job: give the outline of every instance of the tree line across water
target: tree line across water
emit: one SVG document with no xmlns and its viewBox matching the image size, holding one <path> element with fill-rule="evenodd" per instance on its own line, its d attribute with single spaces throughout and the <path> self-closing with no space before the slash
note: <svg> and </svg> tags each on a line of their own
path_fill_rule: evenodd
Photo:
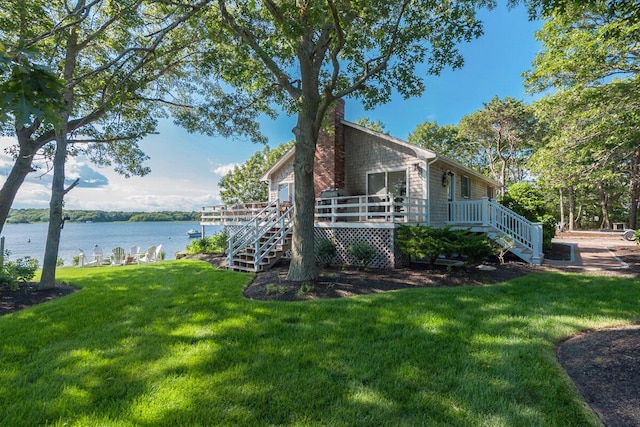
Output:
<svg viewBox="0 0 640 427">
<path fill-rule="evenodd" d="M 163 211 L 157 212 L 133 212 L 111 211 L 81 210 L 65 210 L 64 214 L 66 221 L 75 222 L 115 222 L 119 221 L 140 222 L 175 221 L 200 221 L 200 212 Z M 31 209 L 11 209 L 7 222 L 16 224 L 49 222 L 49 209 Z"/>
</svg>

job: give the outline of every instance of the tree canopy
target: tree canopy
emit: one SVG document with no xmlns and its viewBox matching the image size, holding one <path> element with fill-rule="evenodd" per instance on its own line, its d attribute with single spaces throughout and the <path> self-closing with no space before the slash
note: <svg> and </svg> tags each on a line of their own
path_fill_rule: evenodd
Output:
<svg viewBox="0 0 640 427">
<path fill-rule="evenodd" d="M 416 126 L 418 127 L 408 136 L 408 142 L 412 143 L 448 157 L 453 160 L 457 161 L 482 173 L 488 173 L 488 167 L 481 152 L 467 139 L 460 136 L 458 126 L 449 124 L 440 126 L 434 121 L 426 121 Z"/>
<path fill-rule="evenodd" d="M 147 174 L 149 169 L 144 163 L 147 158 L 137 145 L 141 138 L 155 131 L 157 119 L 173 112 L 182 120 L 186 114 L 176 114 L 187 110 L 202 110 L 214 100 L 220 105 L 229 105 L 229 99 L 242 100 L 238 95 L 225 96 L 215 76 L 203 75 L 197 65 L 208 41 L 202 36 L 200 16 L 211 2 L 206 0 L 189 3 L 135 0 L 120 2 L 100 0 L 79 0 L 68 3 L 42 1 L 16 2 L 12 0 L 0 0 L 0 36 L 7 51 L 24 51 L 32 54 L 31 63 L 48 63 L 63 87 L 58 96 L 64 108 L 57 110 L 55 115 L 25 114 L 15 109 L 2 116 L 4 130 L 12 133 L 18 139 L 18 147 L 14 150 L 16 161 L 0 192 L 0 228 L 4 223 L 15 195 L 25 178 L 37 165 L 34 160 L 38 154 L 44 153 L 52 157 L 53 177 L 49 228 L 42 280 L 50 283 L 55 263 L 63 197 L 74 186 L 65 180 L 64 165 L 67 156 L 83 154 L 98 165 L 109 166 L 125 176 Z M 258 110 L 247 103 L 223 109 L 200 130 L 207 133 L 218 131 L 226 136 L 242 134 L 261 139 L 254 121 Z M 11 85 L 12 79 L 7 77 L 2 81 L 10 96 L 20 97 L 19 85 Z M 30 78 L 38 74 L 39 68 L 33 68 L 23 73 Z M 208 44 L 206 53 L 213 55 L 213 51 Z M 191 99 L 199 100 L 199 105 L 192 105 Z M 234 114 L 223 114 L 232 109 Z"/>
<path fill-rule="evenodd" d="M 612 205 L 629 207 L 628 221 L 632 229 L 636 227 L 638 205 L 640 198 L 640 167 L 638 95 L 640 91 L 640 46 L 637 41 L 640 34 L 640 16 L 636 2 L 623 1 L 602 1 L 569 2 L 561 8 L 552 8 L 547 11 L 549 18 L 537 36 L 544 48 L 533 61 L 533 69 L 525 73 L 525 83 L 531 92 L 555 90 L 559 91 L 543 97 L 535 106 L 539 116 L 548 124 L 548 143 L 537 151 L 531 164 L 540 179 L 569 194 L 569 226 L 573 227 L 576 211 L 574 195 L 583 190 L 597 195 L 595 204 L 602 217 L 601 227 L 609 228 Z"/>
<path fill-rule="evenodd" d="M 503 99 L 495 98 L 484 104 L 484 108 L 462 118 L 458 126 L 460 136 L 465 139 L 481 153 L 491 177 L 500 182 L 505 186 L 510 182 L 517 182 L 522 180 L 526 174 L 524 163 L 531 153 L 531 149 L 537 137 L 537 121 L 531 107 L 526 105 L 522 101 L 509 97 Z"/>
</svg>

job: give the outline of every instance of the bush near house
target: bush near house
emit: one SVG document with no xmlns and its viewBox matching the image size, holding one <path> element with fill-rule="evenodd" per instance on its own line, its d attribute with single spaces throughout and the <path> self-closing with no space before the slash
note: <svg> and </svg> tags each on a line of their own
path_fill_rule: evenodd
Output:
<svg viewBox="0 0 640 427">
<path fill-rule="evenodd" d="M 316 255 L 319 260 L 323 263 L 328 265 L 332 263 L 335 259 L 337 252 L 336 246 L 333 242 L 328 239 L 322 239 L 316 242 Z"/>
<path fill-rule="evenodd" d="M 373 261 L 377 255 L 376 249 L 368 243 L 363 241 L 355 243 L 348 248 L 349 254 L 353 256 L 358 262 L 359 268 L 363 269 L 369 266 Z"/>
<path fill-rule="evenodd" d="M 400 250 L 415 260 L 428 259 L 432 266 L 439 256 L 451 257 L 457 255 L 468 263 L 474 263 L 496 253 L 496 245 L 484 233 L 473 233 L 466 230 L 453 230 L 449 227 L 439 228 L 418 225 L 418 226 L 400 226 L 397 233 L 397 242 Z"/>
<path fill-rule="evenodd" d="M 205 253 L 212 254 L 219 254 L 224 253 L 228 246 L 228 235 L 224 232 L 212 236 L 194 240 L 189 243 L 186 247 L 186 253 L 191 254 Z"/>
</svg>

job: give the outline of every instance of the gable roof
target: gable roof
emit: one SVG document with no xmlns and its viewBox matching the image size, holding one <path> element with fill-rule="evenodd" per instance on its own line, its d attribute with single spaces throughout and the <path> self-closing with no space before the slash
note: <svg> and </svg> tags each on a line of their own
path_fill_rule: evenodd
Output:
<svg viewBox="0 0 640 427">
<path fill-rule="evenodd" d="M 501 183 L 474 170 L 452 159 L 428 149 L 423 148 L 400 139 L 380 132 L 374 131 L 365 127 L 349 121 L 342 120 L 341 124 L 356 130 L 385 140 L 392 143 L 406 148 L 414 152 L 418 159 L 430 162 L 438 160 L 451 166 L 461 170 L 468 174 L 491 183 L 496 186 L 501 187 Z M 295 145 L 271 167 L 262 177 L 260 181 L 268 181 L 273 173 L 292 159 L 295 153 Z"/>
</svg>

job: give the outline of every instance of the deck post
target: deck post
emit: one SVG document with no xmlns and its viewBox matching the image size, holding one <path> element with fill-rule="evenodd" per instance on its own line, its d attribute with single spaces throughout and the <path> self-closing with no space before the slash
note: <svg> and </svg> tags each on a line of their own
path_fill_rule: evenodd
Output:
<svg viewBox="0 0 640 427">
<path fill-rule="evenodd" d="M 336 215 L 338 211 L 337 210 L 337 198 L 333 197 L 332 199 L 331 197 L 331 222 L 333 223 L 337 222 L 337 219 Z"/>
<path fill-rule="evenodd" d="M 481 198 L 482 202 L 481 212 L 482 218 L 482 225 L 485 227 L 489 226 L 490 222 L 489 211 L 490 213 L 489 206 L 489 201 L 488 197 L 485 196 Z"/>
<path fill-rule="evenodd" d="M 532 256 L 532 260 L 542 260 L 543 250 L 542 246 L 543 236 L 543 224 L 538 222 L 532 224 L 531 232 Z M 532 262 L 535 264 L 537 262 Z"/>
</svg>

